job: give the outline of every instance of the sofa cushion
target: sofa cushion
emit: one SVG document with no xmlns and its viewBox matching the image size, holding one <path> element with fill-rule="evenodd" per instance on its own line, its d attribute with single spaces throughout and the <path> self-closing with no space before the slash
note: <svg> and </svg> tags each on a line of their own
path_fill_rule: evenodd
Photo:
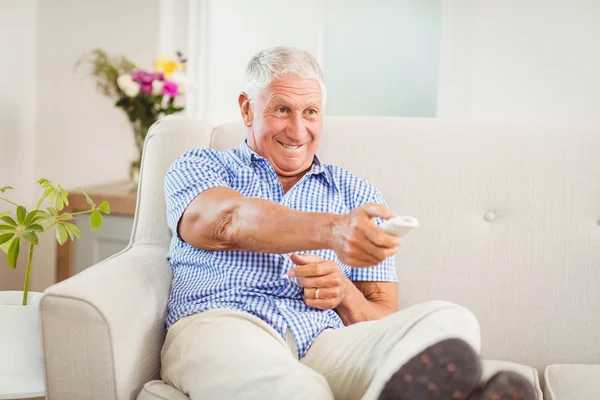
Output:
<svg viewBox="0 0 600 400">
<path fill-rule="evenodd" d="M 155 380 L 146 383 L 139 394 L 136 400 L 189 400 L 189 397 L 173 387 L 167 384 L 160 380 Z"/>
<path fill-rule="evenodd" d="M 600 365 L 577 365 L 558 364 L 548 366 L 545 370 L 544 374 L 545 388 L 545 396 L 546 400 L 596 400 L 600 399 Z"/>
<path fill-rule="evenodd" d="M 527 378 L 533 385 L 537 395 L 537 400 L 542 400 L 542 392 L 540 386 L 537 370 L 532 367 L 504 361 L 483 360 L 483 375 L 482 377 L 485 381 L 495 373 L 502 370 L 518 372 Z M 189 400 L 188 396 L 185 395 L 176 389 L 159 380 L 146 383 L 136 400 Z"/>
<path fill-rule="evenodd" d="M 488 379 L 497 372 L 502 371 L 511 371 L 519 373 L 527 378 L 532 384 L 536 393 L 536 400 L 542 400 L 543 398 L 538 372 L 536 369 L 530 366 L 505 361 L 487 360 L 483 360 L 482 364 L 483 366 L 483 371 L 482 380 L 484 381 Z"/>
</svg>

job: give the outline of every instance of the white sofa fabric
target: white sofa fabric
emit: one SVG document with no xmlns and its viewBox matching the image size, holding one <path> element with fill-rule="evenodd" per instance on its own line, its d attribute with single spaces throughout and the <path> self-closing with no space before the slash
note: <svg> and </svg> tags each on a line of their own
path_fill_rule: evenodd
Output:
<svg viewBox="0 0 600 400">
<path fill-rule="evenodd" d="M 600 365 L 552 365 L 547 367 L 544 373 L 545 385 L 545 399 L 550 400 L 596 400 L 600 399 Z"/>
<path fill-rule="evenodd" d="M 597 289 L 600 273 L 600 129 L 511 127 L 467 124 L 427 119 L 379 117 L 328 117 L 325 122 L 319 155 L 325 162 L 339 165 L 370 181 L 381 190 L 389 205 L 398 213 L 418 217 L 422 226 L 406 238 L 397 259 L 401 307 L 432 299 L 449 300 L 470 308 L 481 321 L 484 358 L 509 361 L 540 370 L 553 363 L 600 364 L 600 293 Z M 127 250 L 47 290 L 41 302 L 42 329 L 48 399 L 134 399 L 148 381 L 159 378 L 159 354 L 165 332 L 163 323 L 170 286 L 171 275 L 166 258 L 170 236 L 165 220 L 163 186 L 164 173 L 174 159 L 188 149 L 208 146 L 220 149 L 236 147 L 245 135 L 242 123 L 225 124 L 214 129 L 208 122 L 170 117 L 154 125 L 146 140 L 132 241 Z M 585 381 L 591 385 L 600 383 L 600 376 Z M 553 375 L 561 376 L 560 368 Z"/>
</svg>

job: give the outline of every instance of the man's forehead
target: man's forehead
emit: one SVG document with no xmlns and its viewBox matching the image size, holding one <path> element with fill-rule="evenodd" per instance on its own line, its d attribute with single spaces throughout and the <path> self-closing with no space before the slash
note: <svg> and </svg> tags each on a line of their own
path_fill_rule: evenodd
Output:
<svg viewBox="0 0 600 400">
<path fill-rule="evenodd" d="M 293 97 L 288 96 L 274 93 L 267 99 L 266 104 L 274 105 L 275 104 L 288 104 L 293 103 L 300 102 L 305 105 L 311 105 L 316 106 L 321 105 L 321 98 L 319 93 L 315 93 L 312 95 L 304 97 L 304 96 L 300 99 Z"/>
<path fill-rule="evenodd" d="M 319 82 L 315 79 L 305 79 L 301 81 L 292 82 L 292 83 L 277 79 L 271 82 L 264 94 L 266 95 L 265 102 L 266 104 L 295 102 L 299 101 L 312 104 L 320 104 L 322 99 L 321 88 Z M 305 82 L 307 81 L 315 81 L 313 82 Z"/>
</svg>

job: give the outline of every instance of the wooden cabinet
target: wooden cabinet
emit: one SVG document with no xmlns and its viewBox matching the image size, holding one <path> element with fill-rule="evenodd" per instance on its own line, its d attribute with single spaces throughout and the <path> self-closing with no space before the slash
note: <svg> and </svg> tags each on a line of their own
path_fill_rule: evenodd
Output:
<svg viewBox="0 0 600 400">
<path fill-rule="evenodd" d="M 137 189 L 131 182 L 125 181 L 83 188 L 97 205 L 105 200 L 109 202 L 112 214 L 103 216 L 103 225 L 97 230 L 92 230 L 89 223 L 89 214 L 77 215 L 74 223 L 79 227 L 82 233 L 82 237 L 73 241 L 69 240 L 61 246 L 57 244 L 56 277 L 57 282 L 64 280 L 124 249 L 129 244 L 136 204 Z M 85 196 L 78 190 L 69 191 L 69 204 L 64 211 L 75 212 L 89 210 L 90 206 L 86 201 Z"/>
</svg>

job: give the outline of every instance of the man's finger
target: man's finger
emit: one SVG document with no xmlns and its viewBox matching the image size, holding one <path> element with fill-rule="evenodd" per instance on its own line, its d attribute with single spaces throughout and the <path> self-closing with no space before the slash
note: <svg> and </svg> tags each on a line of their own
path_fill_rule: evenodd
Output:
<svg viewBox="0 0 600 400">
<path fill-rule="evenodd" d="M 370 203 L 364 205 L 363 208 L 366 212 L 370 218 L 381 217 L 379 218 L 388 219 L 392 218 L 397 215 L 391 211 L 387 205 L 381 204 L 376 204 Z"/>
<path fill-rule="evenodd" d="M 341 279 L 337 276 L 331 275 L 333 276 L 309 277 L 303 277 L 298 279 L 298 284 L 303 287 L 308 288 L 318 288 L 333 287 L 337 287 L 341 286 Z"/>
<path fill-rule="evenodd" d="M 299 254 L 295 253 L 290 256 L 292 262 L 297 265 L 303 265 L 311 263 L 317 263 L 324 260 L 322 258 L 316 255 L 308 254 Z"/>
<path fill-rule="evenodd" d="M 374 223 L 373 225 L 368 227 L 363 231 L 368 240 L 376 246 L 386 248 L 386 249 L 391 248 L 397 247 L 402 243 L 402 238 L 389 234 L 378 227 Z"/>
<path fill-rule="evenodd" d="M 337 266 L 332 262 L 322 261 L 322 262 L 300 265 L 289 270 L 288 276 L 295 277 L 312 277 L 321 276 L 329 274 L 334 271 Z"/>
<path fill-rule="evenodd" d="M 310 307 L 318 309 L 325 310 L 333 309 L 339 305 L 338 300 L 336 299 L 310 299 L 306 298 L 305 300 L 305 304 Z"/>
<path fill-rule="evenodd" d="M 371 265 L 375 265 L 382 261 L 386 258 L 386 248 L 378 246 L 374 244 L 367 238 L 356 243 L 356 247 L 364 253 L 356 256 L 362 260 L 372 263 Z"/>
<path fill-rule="evenodd" d="M 319 287 L 319 300 L 330 299 L 336 299 L 340 296 L 341 292 L 341 288 L 333 288 Z M 316 292 L 316 288 L 306 288 L 304 291 L 304 300 L 317 300 L 315 298 Z"/>
</svg>

